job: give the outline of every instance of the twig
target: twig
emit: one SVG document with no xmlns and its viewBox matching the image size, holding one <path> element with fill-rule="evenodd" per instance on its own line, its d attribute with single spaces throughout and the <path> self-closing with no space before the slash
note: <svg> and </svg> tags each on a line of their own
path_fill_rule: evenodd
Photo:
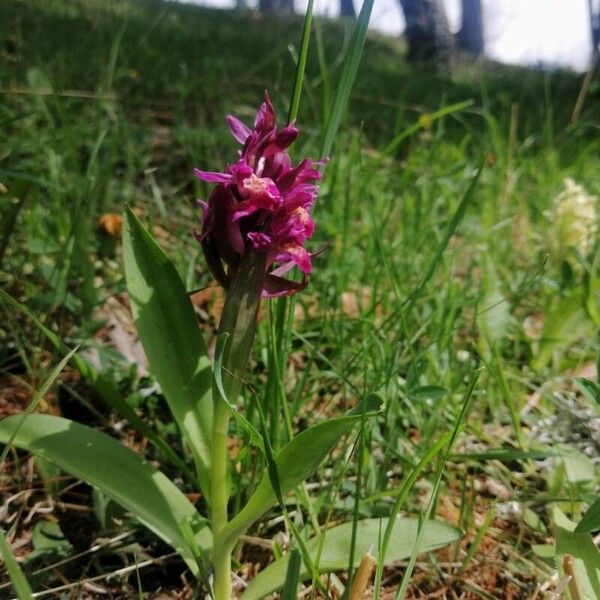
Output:
<svg viewBox="0 0 600 600">
<path fill-rule="evenodd" d="M 376 563 L 374 557 L 369 553 L 364 555 L 356 572 L 355 578 L 351 589 L 350 600 L 361 600 L 364 598 L 366 589 L 374 570 Z"/>
<path fill-rule="evenodd" d="M 600 54 L 597 49 L 593 54 L 590 61 L 590 65 L 583 80 L 571 117 L 571 124 L 576 124 L 579 119 L 586 98 L 588 93 L 591 82 L 598 60 L 599 54 Z"/>
<path fill-rule="evenodd" d="M 104 580 L 109 580 L 114 577 L 118 577 L 139 569 L 156 564 L 173 557 L 178 556 L 177 552 L 172 552 L 157 558 L 151 559 L 122 568 L 107 574 L 104 574 L 56 587 L 52 589 L 32 594 L 36 598 L 46 596 L 94 582 Z M 19 600 L 14 598 L 11 600 Z"/>
</svg>

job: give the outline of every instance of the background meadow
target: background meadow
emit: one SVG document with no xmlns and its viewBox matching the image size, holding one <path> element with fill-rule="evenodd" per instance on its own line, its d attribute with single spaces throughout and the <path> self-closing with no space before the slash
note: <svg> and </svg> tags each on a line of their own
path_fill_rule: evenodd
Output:
<svg viewBox="0 0 600 600">
<path fill-rule="evenodd" d="M 580 198 L 600 193 L 600 88 L 596 77 L 582 93 L 584 75 L 460 60 L 449 69 L 408 65 L 402 40 L 369 34 L 342 125 L 330 149 L 326 133 L 354 23 L 315 20 L 298 122 L 297 157 L 331 155 L 315 210 L 317 228 L 310 250 L 318 251 L 309 287 L 295 299 L 286 321 L 269 302 L 262 305 L 258 339 L 245 388 L 245 414 L 256 421 L 256 402 L 266 410 L 274 449 L 308 426 L 338 415 L 374 394 L 383 402 L 381 414 L 344 439 L 314 477 L 290 497 L 288 508 L 300 533 L 308 539 L 326 525 L 387 516 L 400 497 L 403 515 L 430 515 L 465 534 L 440 550 L 403 556 L 381 570 L 381 598 L 393 598 L 407 572 L 405 598 L 504 598 L 599 597 L 600 559 L 590 533 L 600 528 L 597 518 L 582 532 L 568 534 L 597 497 L 600 434 L 597 374 L 600 276 L 596 213 L 562 210 L 555 198 L 565 191 Z M 210 349 L 224 298 L 212 281 L 192 231 L 200 224 L 196 198 L 206 198 L 210 189 L 193 177 L 192 168 L 219 170 L 236 152 L 223 117 L 231 112 L 249 123 L 267 87 L 283 123 L 291 100 L 303 18 L 279 18 L 252 12 L 229 12 L 151 0 L 3 0 L 0 9 L 0 419 L 23 411 L 35 397 L 38 411 L 65 416 L 106 431 L 156 464 L 201 507 L 204 501 L 139 431 L 105 402 L 97 374 L 115 382 L 120 398 L 174 449 L 181 442 L 137 339 L 124 282 L 120 238 L 122 208 L 129 204 L 173 260 L 193 299 L 200 326 Z M 45 461 L 12 448 L 0 467 L 0 519 L 5 537 L 33 589 L 55 598 L 189 598 L 194 586 L 182 560 L 98 490 L 64 474 Z M 276 508 L 248 533 L 236 551 L 236 593 L 272 560 L 290 548 L 290 530 Z M 233 503 L 240 507 L 264 465 L 250 446 L 233 444 Z M 302 597 L 341 596 L 348 570 L 341 568 L 318 586 L 306 582 Z M 49 390 L 42 386 L 70 348 L 78 346 L 94 373 L 66 365 Z M 347 565 L 356 537 L 349 535 L 339 559 Z M 1 573 L 0 597 L 11 597 L 9 573 Z M 430 453 L 453 433 L 457 438 L 448 452 Z M 420 464 L 413 486 L 402 487 Z"/>
</svg>

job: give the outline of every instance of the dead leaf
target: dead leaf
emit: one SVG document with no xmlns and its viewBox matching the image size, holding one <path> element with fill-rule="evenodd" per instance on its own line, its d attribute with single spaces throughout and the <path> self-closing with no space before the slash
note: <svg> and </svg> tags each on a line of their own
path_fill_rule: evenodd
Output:
<svg viewBox="0 0 600 600">
<path fill-rule="evenodd" d="M 98 223 L 98 227 L 103 233 L 107 234 L 112 237 L 118 238 L 121 236 L 122 228 L 122 216 L 117 213 L 105 213 L 99 218 Z"/>
<path fill-rule="evenodd" d="M 123 297 L 112 296 L 107 298 L 102 306 L 96 313 L 95 317 L 106 321 L 105 327 L 101 330 L 100 335 L 107 343 L 111 345 L 121 353 L 128 363 L 137 365 L 139 375 L 143 377 L 148 375 L 148 362 L 137 333 L 136 327 L 127 302 Z"/>
<path fill-rule="evenodd" d="M 541 337 L 544 324 L 544 313 L 541 312 L 537 312 L 527 316 L 523 321 L 522 325 L 525 336 L 531 340 L 539 340 Z"/>
<path fill-rule="evenodd" d="M 342 292 L 341 297 L 342 312 L 346 317 L 351 318 L 358 318 L 360 315 L 360 308 L 358 299 L 355 293 L 351 292 Z"/>
</svg>

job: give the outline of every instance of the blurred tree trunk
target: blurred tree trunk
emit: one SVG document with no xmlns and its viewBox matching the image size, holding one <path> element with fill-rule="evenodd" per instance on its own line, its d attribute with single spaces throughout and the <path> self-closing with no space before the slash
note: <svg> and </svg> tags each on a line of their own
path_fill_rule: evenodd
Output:
<svg viewBox="0 0 600 600">
<path fill-rule="evenodd" d="M 262 12 L 274 13 L 281 14 L 294 14 L 294 5 L 293 0 L 259 0 L 259 7 Z"/>
<path fill-rule="evenodd" d="M 340 0 L 340 12 L 341 16 L 347 17 L 356 18 L 356 14 L 354 6 L 353 0 Z"/>
<path fill-rule="evenodd" d="M 593 51 L 596 56 L 600 51 L 600 0 L 588 0 L 591 28 Z"/>
<path fill-rule="evenodd" d="M 481 56 L 484 52 L 483 17 L 481 0 L 462 0 L 462 21 L 461 28 L 457 36 L 458 45 L 460 49 L 472 56 L 477 57 Z"/>
<path fill-rule="evenodd" d="M 444 8 L 441 0 L 399 0 L 406 22 L 406 29 L 405 34 L 408 46 L 408 60 L 412 62 L 435 62 L 444 63 L 449 61 L 452 52 L 453 42 Z"/>
</svg>

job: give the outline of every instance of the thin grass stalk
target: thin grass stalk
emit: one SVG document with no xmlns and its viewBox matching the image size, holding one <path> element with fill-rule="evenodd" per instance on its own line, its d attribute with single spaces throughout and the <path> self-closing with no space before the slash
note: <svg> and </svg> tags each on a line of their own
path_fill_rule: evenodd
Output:
<svg viewBox="0 0 600 600">
<path fill-rule="evenodd" d="M 359 516 L 360 498 L 361 494 L 360 490 L 362 482 L 363 467 L 364 442 L 366 419 L 366 402 L 365 404 L 362 413 L 357 443 L 357 469 L 352 524 L 352 530 L 350 542 L 350 547 L 348 567 L 348 584 L 346 587 L 343 598 L 348 598 L 348 595 L 353 586 L 354 572 L 354 561 L 356 549 L 356 539 Z"/>
<path fill-rule="evenodd" d="M 485 158 L 483 158 L 464 195 L 450 220 L 427 268 L 416 287 L 403 302 L 398 309 L 385 319 L 378 330 L 378 334 L 382 332 L 388 332 L 398 318 L 407 313 L 414 307 L 436 270 L 445 250 L 466 212 L 467 208 L 473 199 L 474 193 L 483 169 Z M 370 336 L 356 353 L 352 356 L 341 377 L 345 380 L 353 369 L 356 362 L 370 346 L 373 341 L 373 336 Z M 393 339 L 394 344 L 398 342 L 397 336 Z"/>
<path fill-rule="evenodd" d="M 330 154 L 336 135 L 347 107 L 350 95 L 356 76 L 361 59 L 374 1 L 375 0 L 365 0 L 362 6 L 353 32 L 333 106 L 324 132 L 320 156 L 326 156 Z"/>
<path fill-rule="evenodd" d="M 401 509 L 405 502 L 412 487 L 424 469 L 449 442 L 453 432 L 448 432 L 436 443 L 427 451 L 425 455 L 413 469 L 398 489 L 397 497 L 389 516 L 389 520 L 380 545 L 374 587 L 374 595 L 373 600 L 379 600 L 385 557 L 395 523 Z"/>
<path fill-rule="evenodd" d="M 9 576 L 14 590 L 17 595 L 18 600 L 33 600 L 33 594 L 30 586 L 19 564 L 13 555 L 11 547 L 6 539 L 4 531 L 0 528 L 0 556 L 3 560 L 5 568 Z"/>
<path fill-rule="evenodd" d="M 310 38 L 314 0 L 309 0 L 306 11 L 305 16 L 302 34 L 300 50 L 294 81 L 293 93 L 288 115 L 288 123 L 294 122 L 297 118 L 304 79 Z"/>
<path fill-rule="evenodd" d="M 479 377 L 479 371 L 477 371 L 472 378 L 466 393 L 464 401 L 460 412 L 455 422 L 446 451 L 437 473 L 435 483 L 432 491 L 431 498 L 425 511 L 421 515 L 417 537 L 409 562 L 400 585 L 395 596 L 395 600 L 403 600 L 410 582 L 418 553 L 425 525 L 433 509 L 441 483 L 446 463 L 448 462 L 451 450 L 457 437 L 471 405 L 471 401 L 474 390 Z"/>
</svg>

